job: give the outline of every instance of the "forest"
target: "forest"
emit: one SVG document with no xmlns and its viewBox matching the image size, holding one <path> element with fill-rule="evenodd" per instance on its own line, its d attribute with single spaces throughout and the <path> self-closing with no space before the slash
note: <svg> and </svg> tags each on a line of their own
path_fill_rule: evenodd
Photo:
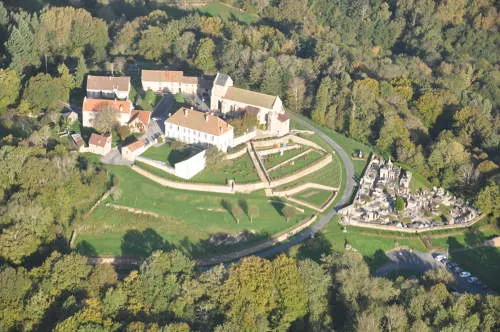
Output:
<svg viewBox="0 0 500 332">
<path fill-rule="evenodd" d="M 473 202 L 495 224 L 500 218 L 499 158 L 500 86 L 499 55 L 500 44 L 498 4 L 493 0 L 230 0 L 225 3 L 249 19 L 241 20 L 241 15 L 213 16 L 188 5 L 193 1 L 147 0 L 6 0 L 0 3 L 0 230 L 0 330 L 236 331 L 301 330 L 391 331 L 395 330 L 498 331 L 499 297 L 451 293 L 453 281 L 447 271 L 429 271 L 421 280 L 373 278 L 361 256 L 355 253 L 325 255 L 319 261 L 281 256 L 269 260 L 251 256 L 233 265 L 215 267 L 207 271 L 199 271 L 192 260 L 180 251 L 156 252 L 137 270 L 122 276 L 109 265 L 92 266 L 68 248 L 72 225 L 82 218 L 114 180 L 97 165 L 78 155 L 58 133 L 68 127 L 60 111 L 67 105 L 82 106 L 86 73 L 125 75 L 132 66 L 176 69 L 210 78 L 219 72 L 230 75 L 238 86 L 283 97 L 287 111 L 305 115 L 318 124 L 372 146 L 379 153 L 405 164 L 435 184 Z M 146 96 L 138 94 L 134 103 Z"/>
</svg>

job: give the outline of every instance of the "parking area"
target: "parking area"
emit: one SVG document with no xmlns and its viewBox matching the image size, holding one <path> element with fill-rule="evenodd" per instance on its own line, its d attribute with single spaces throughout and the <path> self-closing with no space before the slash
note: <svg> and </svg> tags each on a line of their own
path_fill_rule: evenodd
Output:
<svg viewBox="0 0 500 332">
<path fill-rule="evenodd" d="M 443 254 L 433 253 L 433 258 L 440 266 L 445 268 L 455 276 L 457 287 L 457 291 L 462 292 L 494 294 L 494 292 L 478 278 L 462 268 L 455 262 L 454 262 L 444 255 Z"/>
</svg>

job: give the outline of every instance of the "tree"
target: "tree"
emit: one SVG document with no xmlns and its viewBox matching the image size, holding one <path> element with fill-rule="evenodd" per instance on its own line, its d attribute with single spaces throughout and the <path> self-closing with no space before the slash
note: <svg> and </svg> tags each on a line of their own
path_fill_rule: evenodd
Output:
<svg viewBox="0 0 500 332">
<path fill-rule="evenodd" d="M 27 66 L 37 67 L 41 64 L 39 50 L 37 46 L 35 33 L 39 30 L 39 22 L 37 14 L 31 14 L 21 11 L 12 15 L 13 23 L 10 29 L 9 39 L 5 45 L 13 60 L 9 66 L 21 74 Z"/>
<path fill-rule="evenodd" d="M 7 107 L 7 106 L 15 104 L 19 94 L 20 88 L 20 79 L 16 71 L 9 69 L 0 69 L 0 115 Z"/>
<path fill-rule="evenodd" d="M 195 58 L 194 63 L 199 69 L 203 70 L 205 74 L 213 74 L 216 70 L 216 66 L 214 57 L 215 45 L 211 38 L 204 38 L 200 40 L 199 45 L 197 49 Z"/>
<path fill-rule="evenodd" d="M 31 105 L 40 110 L 55 108 L 61 103 L 66 103 L 69 99 L 69 89 L 61 78 L 54 78 L 47 74 L 42 73 L 30 78 L 26 89 L 24 93 L 24 96 Z"/>
<path fill-rule="evenodd" d="M 297 213 L 296 209 L 292 206 L 286 205 L 282 208 L 281 212 L 284 217 L 285 217 L 287 223 L 290 219 L 291 219 L 295 218 Z"/>
<path fill-rule="evenodd" d="M 233 206 L 232 204 L 231 212 L 234 217 L 236 220 L 239 225 L 240 218 L 242 217 L 244 213 L 242 209 L 239 205 L 234 204 Z"/>
<path fill-rule="evenodd" d="M 201 17 L 201 32 L 205 34 L 214 35 L 220 35 L 224 25 L 221 18 L 217 16 L 213 17 Z"/>
<path fill-rule="evenodd" d="M 476 204 L 483 214 L 491 214 L 494 220 L 500 218 L 500 188 L 497 182 L 493 178 L 479 193 L 476 200 Z"/>
<path fill-rule="evenodd" d="M 403 198 L 400 196 L 396 196 L 395 205 L 395 210 L 399 212 L 403 211 L 405 207 L 405 203 Z"/>
<path fill-rule="evenodd" d="M 96 130 L 101 133 L 107 134 L 111 133 L 112 129 L 118 124 L 117 117 L 117 110 L 112 105 L 107 105 L 98 110 L 93 120 L 93 125 Z"/>
<path fill-rule="evenodd" d="M 250 222 L 253 223 L 253 219 L 258 217 L 259 215 L 259 208 L 257 206 L 253 205 L 249 207 L 248 211 L 248 215 L 250 219 Z"/>
<path fill-rule="evenodd" d="M 287 101 L 289 109 L 297 113 L 301 112 L 303 109 L 306 90 L 305 81 L 302 77 L 295 77 L 291 79 L 288 85 Z"/>
</svg>

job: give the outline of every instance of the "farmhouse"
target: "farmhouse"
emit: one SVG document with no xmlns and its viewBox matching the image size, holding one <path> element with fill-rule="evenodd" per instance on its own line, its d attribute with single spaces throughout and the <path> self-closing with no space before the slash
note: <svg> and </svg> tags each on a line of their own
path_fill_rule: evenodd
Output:
<svg viewBox="0 0 500 332">
<path fill-rule="evenodd" d="M 263 125 L 267 124 L 267 116 L 269 112 L 284 113 L 283 105 L 279 96 L 274 96 L 248 90 L 235 87 L 234 88 L 232 79 L 227 75 L 218 73 L 213 83 L 211 99 L 211 109 L 218 112 L 227 113 L 237 111 L 243 111 L 250 110 L 255 114 L 256 114 L 260 124 Z"/>
<path fill-rule="evenodd" d="M 105 155 L 110 152 L 112 147 L 111 144 L 111 135 L 106 137 L 106 136 L 99 135 L 94 133 L 92 133 L 89 139 L 89 143 L 88 152 L 97 154 L 101 155 Z"/>
<path fill-rule="evenodd" d="M 214 115 L 186 108 L 181 108 L 165 121 L 165 137 L 175 139 L 189 144 L 202 143 L 206 143 L 217 147 L 222 151 L 227 151 L 228 148 L 232 146 L 234 137 L 234 131 L 233 127 L 223 120 Z"/>
<path fill-rule="evenodd" d="M 178 93 L 190 95 L 194 95 L 200 92 L 200 88 L 202 93 L 207 92 L 207 85 L 205 80 L 192 76 L 184 76 L 184 72 L 180 71 L 148 70 L 142 70 L 141 75 L 142 86 L 144 91 L 151 90 L 158 93 L 167 92 L 174 94 Z"/>
<path fill-rule="evenodd" d="M 95 99 L 84 98 L 82 109 L 82 123 L 84 127 L 95 127 L 94 120 L 98 112 L 109 110 L 115 111 L 117 122 L 121 125 L 127 125 L 132 117 L 132 113 L 133 107 L 132 103 L 128 100 L 123 101 L 119 100 Z"/>
<path fill-rule="evenodd" d="M 143 153 L 145 150 L 145 145 L 144 141 L 140 140 L 132 143 L 124 147 L 123 146 L 121 152 L 123 158 L 130 161 L 134 161 L 136 157 Z"/>
<path fill-rule="evenodd" d="M 88 75 L 87 80 L 87 98 L 94 98 L 98 99 L 102 98 L 121 99 L 127 99 L 129 95 L 131 85 L 130 84 L 130 77 L 124 76 L 125 77 L 102 76 L 98 76 Z"/>
</svg>

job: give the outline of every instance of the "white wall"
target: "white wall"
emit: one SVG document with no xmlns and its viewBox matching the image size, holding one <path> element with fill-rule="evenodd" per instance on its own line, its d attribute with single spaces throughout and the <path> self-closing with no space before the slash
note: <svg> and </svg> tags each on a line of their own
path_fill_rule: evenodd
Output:
<svg viewBox="0 0 500 332">
<path fill-rule="evenodd" d="M 190 179 L 191 178 L 200 172 L 204 169 L 206 165 L 206 161 L 205 156 L 206 150 L 204 150 L 199 153 L 186 160 L 179 162 L 174 165 L 175 173 L 176 176 L 186 179 Z"/>
<path fill-rule="evenodd" d="M 198 88 L 198 84 L 189 84 L 174 82 L 156 82 L 142 81 L 143 90 L 146 91 L 150 89 L 155 92 L 162 92 L 167 91 L 173 94 L 181 93 L 184 94 L 196 94 Z"/>
<path fill-rule="evenodd" d="M 190 144 L 201 143 L 207 143 L 215 146 L 222 151 L 226 152 L 229 147 L 233 146 L 234 132 L 234 128 L 221 135 L 213 135 L 206 133 L 183 127 L 167 122 L 165 122 L 165 137 L 174 139 L 186 143 Z"/>
</svg>

